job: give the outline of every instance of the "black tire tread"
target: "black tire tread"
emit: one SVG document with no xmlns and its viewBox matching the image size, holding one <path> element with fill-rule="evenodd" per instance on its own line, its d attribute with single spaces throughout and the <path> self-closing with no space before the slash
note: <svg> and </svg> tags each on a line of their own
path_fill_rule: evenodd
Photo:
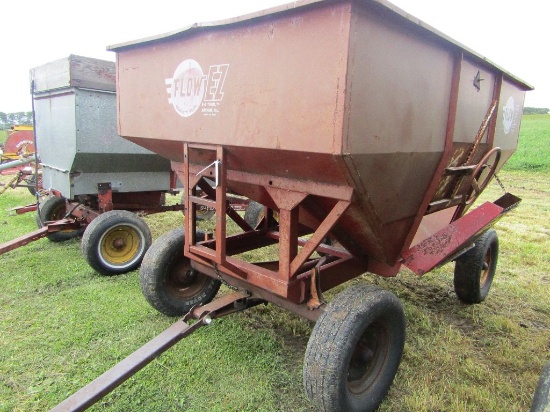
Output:
<svg viewBox="0 0 550 412">
<path fill-rule="evenodd" d="M 357 284 L 340 293 L 329 305 L 316 323 L 307 347 L 304 362 L 304 387 L 308 396 L 321 411 L 354 411 L 350 406 L 338 402 L 336 395 L 339 391 L 340 379 L 334 372 L 337 367 L 335 363 L 337 351 L 353 351 L 353 342 L 346 337 L 352 336 L 358 320 L 368 307 L 372 307 L 381 304 L 397 308 L 395 315 L 402 332 L 393 343 L 397 348 L 397 363 L 390 366 L 394 370 L 390 371 L 391 379 L 386 387 L 373 394 L 371 405 L 365 405 L 365 411 L 374 410 L 382 400 L 390 386 L 400 361 L 403 350 L 405 338 L 405 320 L 402 306 L 397 297 L 390 292 L 381 289 L 377 287 L 363 284 Z"/>
<path fill-rule="evenodd" d="M 264 206 L 259 203 L 254 201 L 250 201 L 246 209 L 244 216 L 244 220 L 254 229 L 258 226 L 261 214 L 264 212 Z"/>
<path fill-rule="evenodd" d="M 216 295 L 221 285 L 219 280 L 209 278 L 204 287 L 195 295 L 191 299 L 174 301 L 167 293 L 163 286 L 164 277 L 175 259 L 182 257 L 185 237 L 183 228 L 178 228 L 164 234 L 155 241 L 146 253 L 140 268 L 140 285 L 142 293 L 151 306 L 160 312 L 168 316 L 181 316 L 188 312 L 193 306 L 206 304 L 212 300 Z M 205 235 L 197 233 L 198 238 Z"/>
<path fill-rule="evenodd" d="M 57 209 L 66 204 L 66 199 L 61 197 L 53 196 L 49 196 L 40 202 L 36 216 L 36 220 L 38 228 L 42 228 L 45 222 L 58 220 L 54 215 Z M 46 236 L 51 241 L 56 243 L 66 241 L 81 236 L 84 232 L 85 228 L 81 228 L 69 231 L 60 231 L 51 233 Z"/>
<path fill-rule="evenodd" d="M 481 303 L 488 295 L 496 269 L 498 257 L 498 237 L 495 229 L 490 229 L 478 237 L 475 242 L 475 246 L 456 259 L 454 275 L 454 287 L 457 297 L 463 302 L 469 304 Z M 493 258 L 488 279 L 485 285 L 480 285 L 480 278 L 484 257 L 489 247 L 493 247 Z"/>
</svg>

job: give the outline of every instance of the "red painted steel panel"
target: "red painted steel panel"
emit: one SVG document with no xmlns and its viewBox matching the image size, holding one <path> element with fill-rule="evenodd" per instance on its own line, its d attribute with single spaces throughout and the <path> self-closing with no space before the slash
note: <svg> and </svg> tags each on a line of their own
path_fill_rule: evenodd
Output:
<svg viewBox="0 0 550 412">
<path fill-rule="evenodd" d="M 496 204 L 487 202 L 466 215 L 447 226 L 435 234 L 421 242 L 403 254 L 403 264 L 418 275 L 423 275 L 442 263 L 473 241 L 479 233 L 501 215 L 504 209 Z"/>
<path fill-rule="evenodd" d="M 354 192 L 352 203 L 331 231 L 338 241 L 359 258 L 375 260 L 392 269 L 399 261 L 401 252 L 409 247 L 425 213 L 454 207 L 470 189 L 447 175 L 446 167 L 460 165 L 467 156 L 492 99 L 498 99 L 497 114 L 473 159 L 480 159 L 494 141 L 504 147 L 501 163 L 516 149 L 518 124 L 515 114 L 523 104 L 523 94 L 531 87 L 463 46 L 383 0 L 308 0 L 243 17 L 211 24 L 199 24 L 180 31 L 111 47 L 117 54 L 117 91 L 120 135 L 173 160 L 176 169 L 182 170 L 183 142 L 220 145 L 226 150 L 227 189 L 273 207 L 277 206 L 267 188 L 300 191 L 312 195 L 304 201 L 314 203 L 321 217 L 332 209 L 335 187 Z M 193 167 L 202 168 L 213 160 L 199 156 Z M 475 84 L 478 70 L 486 81 Z"/>
</svg>

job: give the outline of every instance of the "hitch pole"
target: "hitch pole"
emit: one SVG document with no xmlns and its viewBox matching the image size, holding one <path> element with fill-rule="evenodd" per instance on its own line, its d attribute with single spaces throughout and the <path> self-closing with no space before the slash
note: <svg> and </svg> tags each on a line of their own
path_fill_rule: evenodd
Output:
<svg viewBox="0 0 550 412">
<path fill-rule="evenodd" d="M 182 339 L 188 336 L 202 326 L 210 323 L 213 318 L 234 312 L 241 309 L 235 307 L 234 303 L 249 296 L 240 292 L 236 292 L 217 299 L 210 303 L 192 310 L 157 336 L 90 383 L 53 408 L 50 412 L 69 412 L 84 411 L 124 382 L 148 364 Z M 196 323 L 190 324 L 185 322 L 190 319 L 199 317 Z"/>
</svg>

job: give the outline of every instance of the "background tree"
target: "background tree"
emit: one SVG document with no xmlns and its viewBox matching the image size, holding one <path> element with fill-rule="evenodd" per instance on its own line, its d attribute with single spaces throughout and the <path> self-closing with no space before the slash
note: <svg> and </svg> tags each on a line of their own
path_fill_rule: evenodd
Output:
<svg viewBox="0 0 550 412">
<path fill-rule="evenodd" d="M 548 114 L 550 110 L 550 109 L 546 108 L 539 108 L 529 107 L 525 107 L 523 113 L 526 114 Z"/>
<path fill-rule="evenodd" d="M 0 130 L 6 130 L 10 128 L 15 125 L 31 125 L 33 121 L 32 112 L 22 112 L 8 113 L 0 112 Z"/>
</svg>

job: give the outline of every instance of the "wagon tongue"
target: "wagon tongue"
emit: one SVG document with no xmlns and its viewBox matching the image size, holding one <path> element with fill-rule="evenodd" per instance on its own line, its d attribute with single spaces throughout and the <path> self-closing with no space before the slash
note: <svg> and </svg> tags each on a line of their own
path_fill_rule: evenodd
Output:
<svg viewBox="0 0 550 412">
<path fill-rule="evenodd" d="M 253 300 L 248 299 L 248 295 L 240 292 L 235 292 L 228 295 L 221 297 L 206 305 L 194 308 L 182 318 L 109 370 L 56 406 L 49 412 L 83 411 L 94 404 L 179 341 L 188 336 L 202 326 L 210 324 L 212 319 L 233 313 L 263 302 L 257 299 Z M 190 324 L 186 322 L 191 319 L 197 319 L 196 323 Z"/>
<path fill-rule="evenodd" d="M 470 247 L 479 234 L 495 224 L 501 217 L 520 203 L 521 199 L 507 192 L 494 202 L 487 202 L 452 223 L 433 235 L 411 248 L 403 254 L 403 264 L 415 273 L 420 276 L 454 259 Z"/>
</svg>

